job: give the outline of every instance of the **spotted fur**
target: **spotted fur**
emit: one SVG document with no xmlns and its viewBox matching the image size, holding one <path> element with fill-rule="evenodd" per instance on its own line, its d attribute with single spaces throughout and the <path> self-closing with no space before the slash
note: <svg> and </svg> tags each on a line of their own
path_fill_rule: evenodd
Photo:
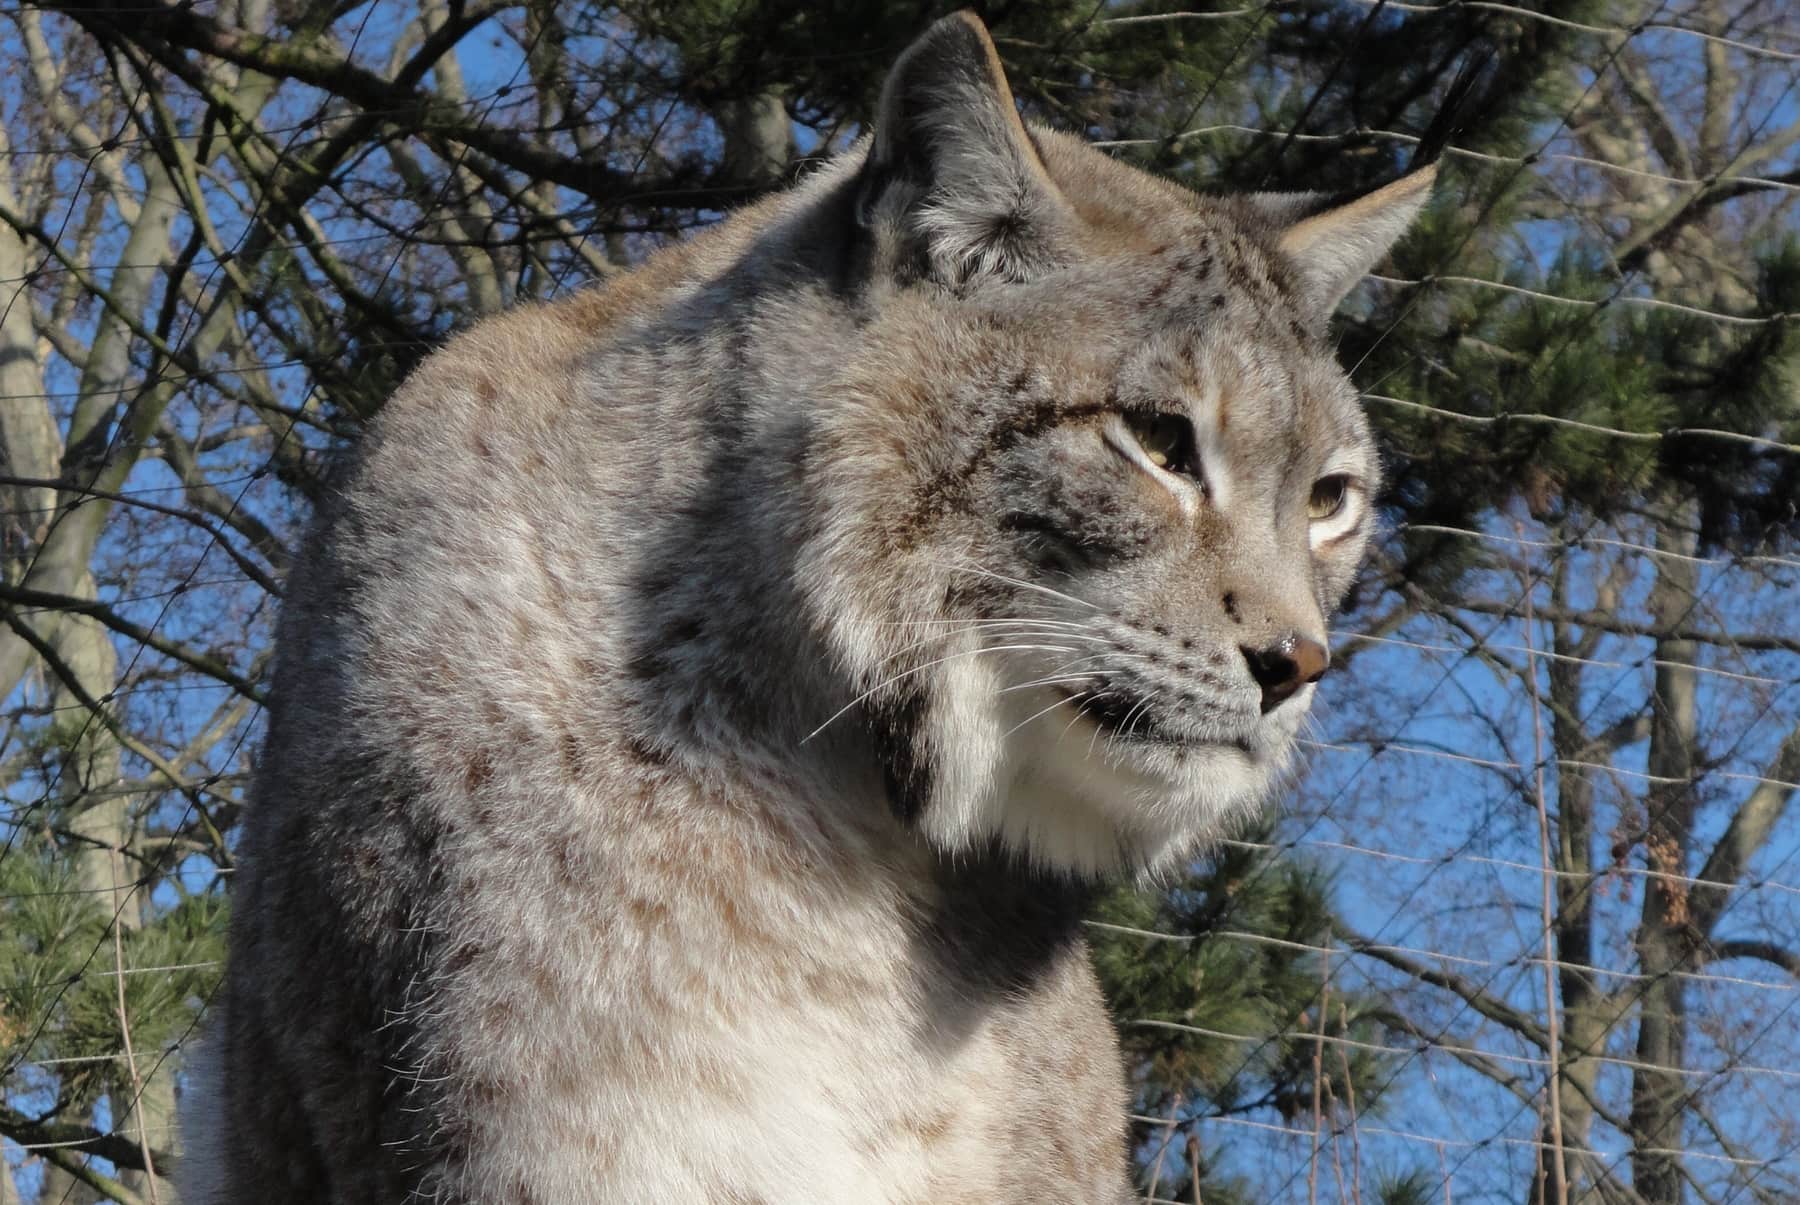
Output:
<svg viewBox="0 0 1800 1205">
<path fill-rule="evenodd" d="M 1018 118 L 985 31 L 962 15 L 937 24 L 896 66 L 871 140 L 804 182 L 599 290 L 483 323 L 428 360 L 393 399 L 330 495 L 285 603 L 268 740 L 244 825 L 226 984 L 188 1109 L 188 1205 L 645 1202 L 1101 1202 L 1127 1199 L 1124 1077 L 1078 926 L 1090 881 L 1173 865 L 1262 799 L 1282 774 L 1311 686 L 1271 703 L 1250 654 L 1323 631 L 1361 551 L 1376 467 L 1365 422 L 1323 335 L 1330 308 L 1412 217 L 1430 181 L 1413 176 L 1346 207 L 1290 198 L 1200 198 Z M 1308 517 L 1321 478 L 1347 487 L 1343 508 Z"/>
</svg>

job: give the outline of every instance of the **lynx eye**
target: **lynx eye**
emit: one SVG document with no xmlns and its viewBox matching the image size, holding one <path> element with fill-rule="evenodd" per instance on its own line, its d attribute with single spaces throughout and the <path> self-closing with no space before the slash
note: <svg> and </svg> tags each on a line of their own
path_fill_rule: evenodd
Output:
<svg viewBox="0 0 1800 1205">
<path fill-rule="evenodd" d="M 1345 504 L 1351 487 L 1349 478 L 1341 473 L 1319 478 L 1313 485 L 1308 504 L 1308 518 L 1315 522 L 1329 519 L 1341 512 Z"/>
<path fill-rule="evenodd" d="M 1140 413 L 1125 416 L 1125 420 L 1150 462 L 1157 467 L 1173 472 L 1193 475 L 1196 470 L 1193 433 L 1189 421 L 1178 415 L 1159 413 Z"/>
</svg>

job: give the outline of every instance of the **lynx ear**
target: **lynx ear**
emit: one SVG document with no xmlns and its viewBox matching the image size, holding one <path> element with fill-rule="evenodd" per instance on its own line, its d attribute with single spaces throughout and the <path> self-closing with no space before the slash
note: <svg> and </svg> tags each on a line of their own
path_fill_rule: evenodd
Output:
<svg viewBox="0 0 1800 1205">
<path fill-rule="evenodd" d="M 966 9 L 936 22 L 901 55 L 885 83 L 858 200 L 858 220 L 870 229 L 894 222 L 913 255 L 923 254 L 927 272 L 948 283 L 959 283 L 982 273 L 1023 280 L 1051 261 L 1058 230 L 1071 219 L 1069 206 L 1049 177 L 1018 114 L 993 43 L 981 21 Z"/>
<path fill-rule="evenodd" d="M 1329 315 L 1357 281 L 1383 258 L 1428 201 L 1436 173 L 1435 164 L 1409 174 L 1365 196 L 1297 220 L 1280 232 L 1278 244 L 1299 271 L 1306 298 L 1318 311 Z M 1278 197 L 1260 201 L 1266 211 L 1276 211 L 1282 203 Z"/>
</svg>

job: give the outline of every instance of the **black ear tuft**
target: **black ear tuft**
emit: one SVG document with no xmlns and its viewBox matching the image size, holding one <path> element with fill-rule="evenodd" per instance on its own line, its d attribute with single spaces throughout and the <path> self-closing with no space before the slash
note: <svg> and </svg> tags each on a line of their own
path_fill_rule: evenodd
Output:
<svg viewBox="0 0 1800 1205">
<path fill-rule="evenodd" d="M 983 274 L 1024 280 L 1055 258 L 1055 243 L 1070 219 L 1069 206 L 1048 176 L 1017 110 L 993 44 L 980 20 L 965 10 L 936 22 L 901 55 L 885 84 L 858 199 L 858 221 L 870 228 L 889 226 L 925 260 L 927 273 L 947 283 L 959 283 Z"/>
<path fill-rule="evenodd" d="M 1493 95 L 1497 90 L 1491 86 L 1495 72 L 1489 70 L 1495 58 L 1492 51 L 1472 54 L 1466 58 L 1447 90 L 1434 117 L 1415 145 L 1407 169 L 1410 173 L 1436 163 L 1455 136 L 1465 129 L 1482 124 L 1482 119 L 1494 105 Z"/>
</svg>

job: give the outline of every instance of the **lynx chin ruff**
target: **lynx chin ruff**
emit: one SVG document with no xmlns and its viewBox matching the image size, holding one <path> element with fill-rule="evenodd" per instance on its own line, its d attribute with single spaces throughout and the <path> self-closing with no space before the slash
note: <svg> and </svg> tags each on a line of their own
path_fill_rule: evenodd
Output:
<svg viewBox="0 0 1800 1205">
<path fill-rule="evenodd" d="M 1201 197 L 1120 164 L 1072 137 L 1022 123 L 981 23 L 963 14 L 933 26 L 894 67 L 871 138 L 833 165 L 599 290 L 483 323 L 428 360 L 391 402 L 327 504 L 286 601 L 268 743 L 243 837 L 227 981 L 209 1045 L 187 1086 L 187 1205 L 821 1203 L 1114 1202 L 1128 1199 L 1124 1075 L 1078 929 L 1085 881 L 1173 865 L 1263 799 L 1281 776 L 1326 655 L 1325 623 L 1362 553 L 1377 467 L 1364 417 L 1324 337 L 1330 309 L 1398 236 L 1428 195 L 1429 171 L 1337 207 L 1308 196 Z"/>
</svg>

